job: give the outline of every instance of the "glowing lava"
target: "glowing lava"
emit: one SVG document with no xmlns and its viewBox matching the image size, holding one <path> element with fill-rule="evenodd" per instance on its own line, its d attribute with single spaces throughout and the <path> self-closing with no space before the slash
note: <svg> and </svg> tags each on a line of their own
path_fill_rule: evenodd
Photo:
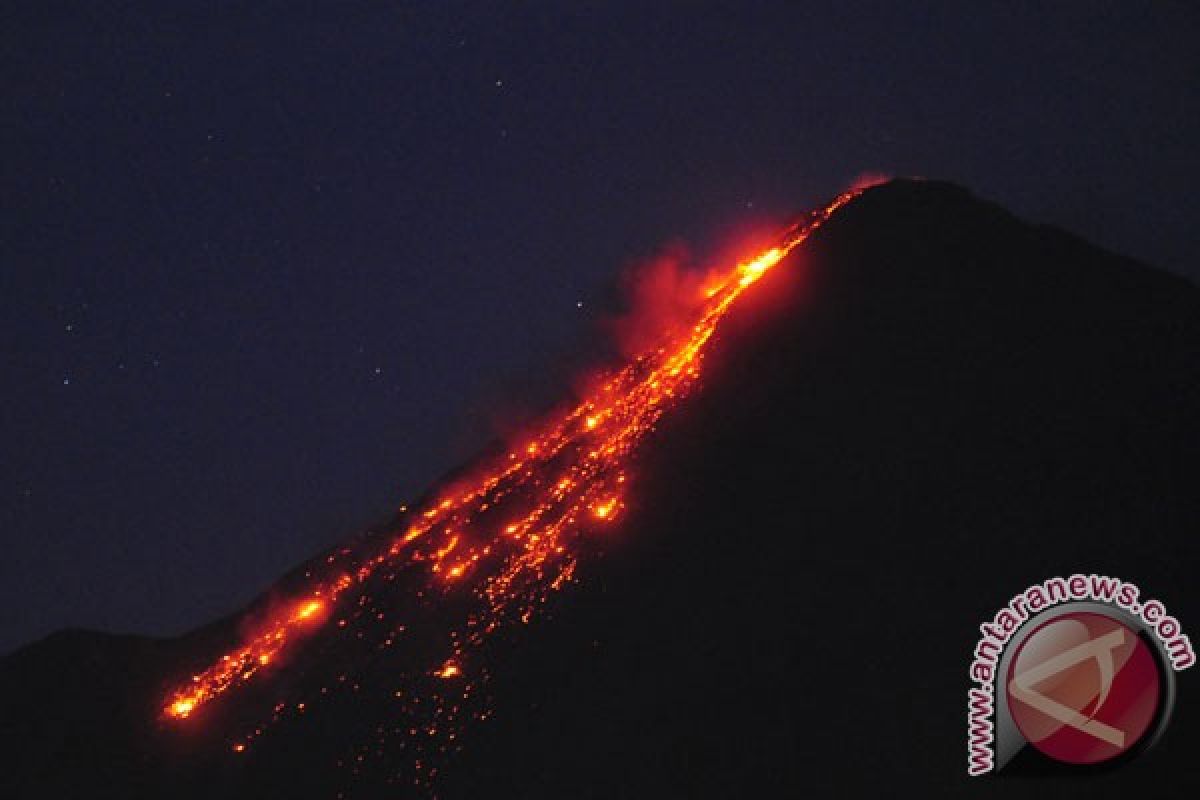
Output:
<svg viewBox="0 0 1200 800">
<path fill-rule="evenodd" d="M 544 421 L 500 458 L 465 480 L 458 480 L 424 508 L 406 512 L 405 525 L 366 556 L 347 549 L 327 558 L 326 573 L 308 592 L 283 605 L 230 650 L 171 693 L 161 708 L 168 719 L 191 718 L 207 703 L 254 678 L 269 665 L 275 670 L 281 650 L 340 616 L 335 631 L 348 631 L 347 618 L 358 619 L 372 603 L 365 584 L 373 578 L 394 581 L 404 569 L 410 592 L 421 598 L 468 592 L 475 605 L 458 630 L 447 631 L 449 653 L 428 654 L 424 675 L 444 679 L 462 692 L 455 701 L 439 697 L 439 715 L 425 733 L 450 730 L 481 669 L 469 656 L 499 627 L 528 620 L 550 593 L 572 580 L 579 552 L 579 535 L 618 518 L 628 483 L 630 456 L 662 417 L 697 384 L 706 345 L 736 298 L 799 245 L 835 211 L 859 193 L 852 190 L 787 230 L 779 244 L 732 268 L 707 289 L 692 324 L 610 374 L 579 404 Z M 405 634 L 405 619 L 390 625 L 379 647 L 390 646 Z M 423 690 L 414 683 L 395 693 L 397 698 Z M 233 749 L 240 753 L 247 746 L 240 741 Z"/>
</svg>

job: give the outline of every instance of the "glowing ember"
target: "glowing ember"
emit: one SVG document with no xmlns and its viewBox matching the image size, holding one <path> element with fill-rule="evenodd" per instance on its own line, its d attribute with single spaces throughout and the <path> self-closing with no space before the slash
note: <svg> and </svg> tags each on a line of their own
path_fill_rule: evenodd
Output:
<svg viewBox="0 0 1200 800">
<path fill-rule="evenodd" d="M 298 620 L 306 620 L 320 610 L 321 606 L 320 602 L 315 600 L 306 603 L 296 611 L 295 618 Z"/>
<path fill-rule="evenodd" d="M 453 699 L 438 693 L 421 707 L 436 709 L 426 727 L 411 726 L 409 736 L 455 736 L 461 713 L 485 672 L 469 658 L 498 628 L 517 622 L 527 622 L 550 594 L 572 580 L 580 552 L 579 537 L 600 524 L 610 524 L 619 516 L 629 479 L 630 456 L 662 417 L 696 385 L 706 344 L 735 300 L 858 192 L 847 192 L 787 231 L 780 244 L 736 266 L 707 287 L 692 324 L 608 375 L 577 405 L 542 422 L 513 449 L 467 479 L 458 480 L 426 507 L 405 513 L 403 528 L 392 532 L 377 549 L 365 555 L 346 549 L 326 559 L 326 574 L 314 577 L 309 591 L 279 609 L 235 646 L 168 696 L 162 707 L 167 718 L 186 719 L 217 697 L 255 678 L 269 664 L 277 671 L 280 651 L 327 624 L 335 605 L 337 623 L 329 629 L 340 634 L 356 630 L 346 622 L 364 619 L 385 623 L 378 646 L 385 649 L 402 640 L 408 620 L 387 621 L 384 609 L 376 607 L 366 584 L 374 577 L 410 591 L 416 609 L 451 592 L 473 599 L 473 607 L 458 630 L 448 631 L 450 651 L 430 655 L 421 674 L 452 680 Z M 407 684 L 393 696 L 405 702 L 410 695 L 430 691 L 418 684 Z M 302 713 L 306 705 L 279 703 L 271 716 L 277 722 L 288 707 Z M 258 728 L 232 747 L 238 753 L 263 730 Z M 358 690 L 352 676 L 338 675 L 336 683 Z M 393 584 L 403 570 L 405 582 Z"/>
<path fill-rule="evenodd" d="M 592 511 L 594 516 L 599 519 L 606 519 L 611 516 L 617 503 L 616 497 L 593 506 Z"/>
<path fill-rule="evenodd" d="M 197 700 L 190 698 L 183 698 L 174 701 L 170 706 L 168 710 L 173 716 L 182 717 L 186 717 L 194 710 Z"/>
</svg>

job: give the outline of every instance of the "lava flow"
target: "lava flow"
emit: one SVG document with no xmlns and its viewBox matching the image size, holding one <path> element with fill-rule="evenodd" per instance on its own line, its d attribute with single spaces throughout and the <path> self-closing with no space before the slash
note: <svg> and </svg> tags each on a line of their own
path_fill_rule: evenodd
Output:
<svg viewBox="0 0 1200 800">
<path fill-rule="evenodd" d="M 472 667 L 471 652 L 500 626 L 529 619 L 548 594 L 573 578 L 579 551 L 577 534 L 619 519 L 627 486 L 629 457 L 661 418 L 698 383 L 705 348 L 721 320 L 739 296 L 861 190 L 851 190 L 786 230 L 778 245 L 734 267 L 707 289 L 690 327 L 664 335 L 663 342 L 611 373 L 577 405 L 535 427 L 535 432 L 471 478 L 458 480 L 426 507 L 405 513 L 405 523 L 366 557 L 345 549 L 327 560 L 325 577 L 281 607 L 239 644 L 168 695 L 161 709 L 168 719 L 183 720 L 273 666 L 282 652 L 336 619 L 338 627 L 373 603 L 364 585 L 374 577 L 394 582 L 402 569 L 407 580 L 416 569 L 420 577 L 403 584 L 419 598 L 465 596 L 471 601 L 460 630 L 450 630 L 447 651 L 430 657 L 424 676 L 439 682 L 459 682 L 464 695 L 471 692 L 470 674 L 481 675 L 482 665 Z M 393 624 L 381 638 L 381 647 L 402 639 L 406 624 Z M 447 728 L 459 706 L 451 703 L 438 724 Z M 238 754 L 246 750 L 249 736 L 232 746 Z"/>
</svg>

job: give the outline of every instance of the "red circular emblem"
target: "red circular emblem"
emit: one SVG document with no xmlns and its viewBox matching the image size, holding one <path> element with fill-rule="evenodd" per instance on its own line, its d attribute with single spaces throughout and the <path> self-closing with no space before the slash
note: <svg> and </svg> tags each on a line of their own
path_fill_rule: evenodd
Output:
<svg viewBox="0 0 1200 800">
<path fill-rule="evenodd" d="M 1064 614 L 1042 624 L 1021 643 L 1010 664 L 1006 685 L 1011 717 L 1026 740 L 1049 758 L 1073 764 L 1092 764 L 1115 758 L 1138 744 L 1153 724 L 1160 704 L 1161 686 L 1158 660 L 1141 638 L 1133 630 L 1116 619 L 1100 613 L 1080 612 Z"/>
</svg>

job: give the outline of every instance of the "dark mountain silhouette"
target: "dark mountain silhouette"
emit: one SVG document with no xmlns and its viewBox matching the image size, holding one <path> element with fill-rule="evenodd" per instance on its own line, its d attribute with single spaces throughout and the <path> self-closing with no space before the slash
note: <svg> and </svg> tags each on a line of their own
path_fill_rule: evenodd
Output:
<svg viewBox="0 0 1200 800">
<path fill-rule="evenodd" d="M 1183 280 L 1096 248 L 1060 230 L 1028 224 L 948 183 L 896 181 L 867 191 L 840 211 L 735 306 L 713 340 L 701 388 L 663 422 L 635 461 L 636 478 L 622 522 L 590 542 L 575 585 L 552 597 L 547 616 L 488 645 L 487 721 L 468 725 L 445 754 L 431 747 L 439 796 L 581 798 L 936 795 L 1109 796 L 1138 791 L 1181 797 L 1200 785 L 1200 706 L 1190 673 L 1182 673 L 1173 723 L 1152 753 L 1119 769 L 1072 777 L 1031 775 L 1027 769 L 967 783 L 965 697 L 977 626 L 1025 586 L 1055 575 L 1094 572 L 1134 580 L 1187 625 L 1200 625 L 1199 560 L 1200 291 Z M 67 630 L 0 661 L 2 797 L 404 797 L 374 745 L 379 727 L 392 724 L 387 676 L 409 668 L 406 658 L 432 637 L 440 609 L 401 649 L 379 650 L 375 639 L 317 635 L 258 685 L 216 701 L 198 725 L 168 726 L 157 716 L 170 685 L 236 637 L 238 619 L 223 620 L 174 641 Z M 229 753 L 229 732 L 256 723 L 279 695 L 342 673 L 356 686 L 314 706 L 304 723 L 280 723 L 240 757 Z M 259 605 L 301 581 L 306 564 L 266 595 Z M 380 585 L 378 602 L 412 602 Z"/>
</svg>

